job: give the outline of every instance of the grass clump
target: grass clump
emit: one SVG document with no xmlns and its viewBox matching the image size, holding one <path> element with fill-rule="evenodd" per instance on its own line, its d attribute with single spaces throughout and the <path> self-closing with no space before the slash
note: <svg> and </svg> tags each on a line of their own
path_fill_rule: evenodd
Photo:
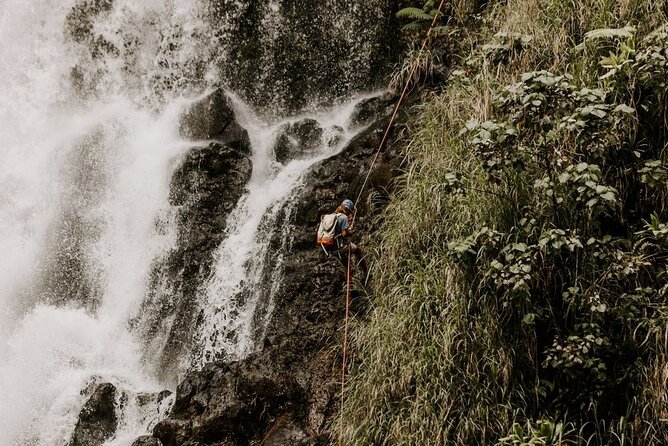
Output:
<svg viewBox="0 0 668 446">
<path fill-rule="evenodd" d="M 382 237 L 376 251 L 374 295 L 368 319 L 354 321 L 353 344 L 356 361 L 345 398 L 346 444 L 364 445 L 583 444 L 668 444 L 668 315 L 667 134 L 668 30 L 664 13 L 666 3 L 629 0 L 520 0 L 483 5 L 459 2 L 472 19 L 459 30 L 460 40 L 433 40 L 432 53 L 440 43 L 449 49 L 448 81 L 440 91 L 424 93 L 418 117 L 406 138 L 407 169 L 400 190 L 383 215 Z"/>
</svg>

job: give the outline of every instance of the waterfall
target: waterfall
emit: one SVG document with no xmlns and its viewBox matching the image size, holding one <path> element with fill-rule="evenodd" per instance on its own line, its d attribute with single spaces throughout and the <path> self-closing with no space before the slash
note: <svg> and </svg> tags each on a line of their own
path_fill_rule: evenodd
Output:
<svg viewBox="0 0 668 446">
<path fill-rule="evenodd" d="M 270 250 L 269 238 L 278 237 L 284 247 L 289 229 L 290 195 L 311 165 L 338 152 L 359 129 L 347 123 L 356 102 L 364 98 L 355 94 L 373 85 L 374 52 L 384 45 L 356 34 L 376 18 L 387 14 L 376 0 L 363 12 L 358 1 L 330 13 L 309 11 L 309 15 L 337 25 L 325 32 L 347 55 L 329 88 L 322 87 L 323 77 L 290 97 L 291 74 L 282 79 L 277 44 L 287 35 L 299 41 L 304 33 L 290 23 L 296 2 L 273 0 L 258 10 L 257 2 L 162 0 L 137 1 L 125 0 L 0 0 L 0 77 L 0 247 L 0 445 L 67 445 L 89 390 L 95 383 L 110 382 L 117 388 L 118 429 L 108 445 L 129 445 L 135 437 L 148 432 L 161 414 L 141 406 L 141 397 L 174 386 L 155 371 L 163 352 L 148 348 L 135 323 L 149 290 L 154 269 L 176 246 L 175 208 L 169 202 L 171 176 L 191 147 L 205 142 L 186 141 L 179 131 L 181 113 L 205 90 L 224 86 L 240 93 L 234 102 L 238 120 L 251 136 L 253 173 L 245 194 L 228 217 L 227 236 L 216 251 L 214 271 L 196 297 L 201 314 L 190 352 L 180 360 L 195 367 L 215 358 L 240 358 L 254 349 L 271 314 L 273 292 L 280 281 L 281 253 Z M 278 162 L 274 149 L 282 130 L 306 118 L 316 121 L 323 136 L 306 156 Z M 256 26 L 267 43 L 259 59 L 242 60 L 256 40 L 238 41 Z M 324 93 L 316 99 L 311 92 L 320 89 Z M 309 70 L 322 69 L 315 61 Z M 247 75 L 257 69 L 256 79 Z"/>
<path fill-rule="evenodd" d="M 127 325 L 145 294 L 146 277 L 152 261 L 173 245 L 167 197 L 171 170 L 189 144 L 178 135 L 178 118 L 183 104 L 174 99 L 155 113 L 156 98 L 144 83 L 120 65 L 122 58 L 113 56 L 92 57 L 86 39 L 77 42 L 70 32 L 75 2 L 32 1 L 30 5 L 6 0 L 0 6 L 2 101 L 0 187 L 0 266 L 0 309 L 0 445 L 62 445 L 68 441 L 85 397 L 81 392 L 93 380 L 111 382 L 128 395 L 162 390 L 162 385 L 144 372 L 141 346 Z M 141 3 L 116 1 L 114 8 L 107 11 L 97 31 L 111 39 L 142 37 L 136 52 L 146 59 L 133 61 L 131 68 L 141 73 L 149 64 L 147 60 L 160 50 L 154 39 L 161 30 L 140 30 L 141 24 L 151 19 L 167 29 L 176 16 L 187 17 L 189 11 L 176 11 L 164 2 Z M 120 419 L 120 427 L 133 425 L 132 420 Z"/>
<path fill-rule="evenodd" d="M 210 361 L 218 359 L 234 360 L 242 358 L 256 348 L 270 316 L 276 284 L 280 283 L 280 268 L 290 228 L 281 212 L 289 214 L 298 211 L 290 202 L 291 196 L 298 188 L 305 172 L 316 163 L 339 152 L 362 128 L 351 123 L 350 119 L 358 103 L 377 94 L 357 96 L 342 104 L 319 113 L 296 116 L 274 122 L 264 122 L 245 105 L 236 101 L 237 116 L 242 126 L 249 130 L 253 152 L 253 174 L 247 186 L 247 191 L 228 218 L 228 235 L 216 253 L 216 267 L 199 300 L 203 303 L 202 323 L 196 329 L 195 355 L 191 358 L 195 366 L 201 366 Z M 276 150 L 278 139 L 285 136 L 284 132 L 292 126 L 302 124 L 312 127 L 319 137 L 311 141 L 312 147 L 285 163 L 278 162 Z M 270 243 L 277 235 L 282 245 L 277 251 L 269 251 Z"/>
</svg>

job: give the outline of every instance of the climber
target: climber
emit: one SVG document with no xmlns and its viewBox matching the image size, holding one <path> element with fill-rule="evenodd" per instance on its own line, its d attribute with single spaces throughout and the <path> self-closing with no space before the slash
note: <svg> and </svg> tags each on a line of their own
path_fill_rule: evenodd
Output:
<svg viewBox="0 0 668 446">
<path fill-rule="evenodd" d="M 351 241 L 350 239 L 354 232 L 351 222 L 354 218 L 355 207 L 353 202 L 346 198 L 337 208 L 333 214 L 327 214 L 322 216 L 317 235 L 317 243 L 328 253 L 338 253 L 340 258 L 342 252 L 344 255 L 350 249 L 356 258 L 366 280 L 368 274 L 368 270 L 362 249 Z"/>
</svg>

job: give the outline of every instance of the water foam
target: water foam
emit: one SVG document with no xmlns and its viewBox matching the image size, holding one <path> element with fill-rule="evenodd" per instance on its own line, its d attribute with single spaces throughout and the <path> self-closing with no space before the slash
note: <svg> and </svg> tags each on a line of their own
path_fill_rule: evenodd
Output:
<svg viewBox="0 0 668 446">
<path fill-rule="evenodd" d="M 83 46 L 69 39 L 63 27 L 74 1 L 33 0 L 28 8 L 23 1 L 0 1 L 0 39 L 7 44 L 0 48 L 3 106 L 0 112 L 0 152 L 4 161 L 0 165 L 0 268 L 0 358 L 0 445 L 62 445 L 68 441 L 88 392 L 83 391 L 93 382 L 112 382 L 127 401 L 119 405 L 120 427 L 115 441 L 129 445 L 131 437 L 146 433 L 154 421 L 136 405 L 134 396 L 163 388 L 147 371 L 142 349 L 128 324 L 143 300 L 151 262 L 174 244 L 168 199 L 170 175 L 177 161 L 190 145 L 178 135 L 178 118 L 185 103 L 171 100 L 156 113 L 155 102 L 143 99 L 152 92 L 143 79 L 152 77 L 152 59 L 161 46 L 153 38 L 177 22 L 195 23 L 194 12 L 183 1 L 175 8 L 172 1 L 134 2 L 119 0 L 95 21 L 96 32 L 112 36 L 136 32 L 142 43 L 138 59 L 129 60 L 134 70 L 124 70 L 120 56 L 91 60 Z M 97 73 L 98 88 L 83 95 L 70 83 L 73 66 L 85 73 Z M 61 289 L 78 289 L 65 282 L 73 278 L 91 283 L 78 296 L 60 294 Z M 154 26 L 141 29 L 148 22 Z"/>
</svg>

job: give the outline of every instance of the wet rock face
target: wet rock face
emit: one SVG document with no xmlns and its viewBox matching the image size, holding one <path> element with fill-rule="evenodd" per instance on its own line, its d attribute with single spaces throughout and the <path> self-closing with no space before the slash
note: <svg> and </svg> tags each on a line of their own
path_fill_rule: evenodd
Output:
<svg viewBox="0 0 668 446">
<path fill-rule="evenodd" d="M 78 421 L 71 439 L 69 446 L 96 446 L 101 445 L 115 433 L 118 422 L 115 412 L 115 408 L 116 388 L 110 383 L 104 383 L 97 386 L 90 397 L 84 405 L 79 415 Z"/>
<path fill-rule="evenodd" d="M 242 140 L 225 145 L 212 143 L 205 147 L 197 147 L 190 150 L 173 174 L 170 190 L 170 203 L 178 209 L 176 214 L 177 238 L 176 247 L 154 267 L 148 295 L 136 323 L 144 332 L 140 334 L 149 346 L 150 354 L 162 352 L 162 359 L 159 369 L 165 379 L 172 379 L 180 367 L 183 354 L 187 352 L 197 316 L 197 292 L 209 276 L 215 250 L 223 239 L 227 216 L 244 192 L 252 171 L 252 164 L 248 156 L 250 149 L 246 142 Z M 156 345 L 151 347 L 153 341 Z"/>
<path fill-rule="evenodd" d="M 306 178 L 306 186 L 295 194 L 299 211 L 291 221 L 282 223 L 291 225 L 289 250 L 286 254 L 284 275 L 276 297 L 276 307 L 264 341 L 264 348 L 241 361 L 228 364 L 221 362 L 210 363 L 200 372 L 190 372 L 177 389 L 176 401 L 170 417 L 156 425 L 153 434 L 166 446 L 242 445 L 259 444 L 278 446 L 327 445 L 334 443 L 329 434 L 338 403 L 341 359 L 338 355 L 342 321 L 345 314 L 345 270 L 338 257 L 326 255 L 315 246 L 314 231 L 322 213 L 331 212 L 343 198 L 356 198 L 384 130 L 385 121 L 381 120 L 351 142 L 343 153 L 319 163 Z M 383 153 L 374 169 L 367 189 L 358 205 L 358 227 L 361 233 L 369 229 L 365 224 L 366 217 L 377 208 L 366 205 L 370 192 L 374 195 L 392 188 L 391 179 L 397 175 L 400 157 L 397 149 L 389 147 Z M 364 305 L 361 296 L 353 296 L 352 311 L 363 311 Z M 282 245 L 272 240 L 272 247 Z"/>
<path fill-rule="evenodd" d="M 283 116 L 302 110 L 313 103 L 330 103 L 334 99 L 348 96 L 355 92 L 367 89 L 385 76 L 390 66 L 391 46 L 398 42 L 393 31 L 399 28 L 392 13 L 397 10 L 395 0 L 355 0 L 343 2 L 338 0 L 324 0 L 316 2 L 306 2 L 302 0 L 276 0 L 271 2 L 216 0 L 209 0 L 207 11 L 213 39 L 220 55 L 213 58 L 221 73 L 221 79 L 255 108 L 265 110 L 270 113 L 278 111 Z"/>
<path fill-rule="evenodd" d="M 291 160 L 305 158 L 313 154 L 323 142 L 324 131 L 316 120 L 310 119 L 305 119 L 291 124 L 287 124 L 281 129 L 274 148 L 275 157 L 277 161 L 284 164 Z"/>
<path fill-rule="evenodd" d="M 282 126 L 274 146 L 274 154 L 276 161 L 285 164 L 292 160 L 306 159 L 314 157 L 324 146 L 333 147 L 339 144 L 343 140 L 344 131 L 341 127 L 337 126 L 322 128 L 316 119 L 304 119 L 299 121 Z"/>
<path fill-rule="evenodd" d="M 159 442 L 156 438 L 152 436 L 146 435 L 147 436 L 142 436 L 138 438 L 133 442 L 131 446 L 160 446 Z"/>
<path fill-rule="evenodd" d="M 238 445 L 247 444 L 257 435 L 258 430 L 263 430 L 279 415 L 288 411 L 297 410 L 302 403 L 303 391 L 292 376 L 272 374 L 268 364 L 257 363 L 210 363 L 202 371 L 189 374 L 179 386 L 171 417 L 155 426 L 154 435 L 166 446 L 176 446 L 191 442 L 201 442 L 207 445 L 226 440 Z"/>
<path fill-rule="evenodd" d="M 395 98 L 392 94 L 388 93 L 387 94 L 363 100 L 357 104 L 351 116 L 350 123 L 355 126 L 363 126 L 368 125 L 379 119 L 383 116 L 391 113 L 395 102 Z"/>
<path fill-rule="evenodd" d="M 180 134 L 186 138 L 193 140 L 215 139 L 222 144 L 228 144 L 240 141 L 248 142 L 247 132 L 237 123 L 231 103 L 229 99 L 222 90 L 219 89 L 210 94 L 191 105 L 185 110 L 180 119 Z"/>
</svg>

